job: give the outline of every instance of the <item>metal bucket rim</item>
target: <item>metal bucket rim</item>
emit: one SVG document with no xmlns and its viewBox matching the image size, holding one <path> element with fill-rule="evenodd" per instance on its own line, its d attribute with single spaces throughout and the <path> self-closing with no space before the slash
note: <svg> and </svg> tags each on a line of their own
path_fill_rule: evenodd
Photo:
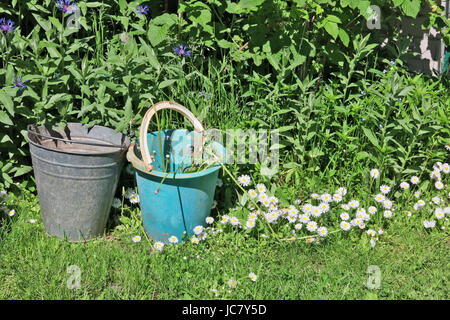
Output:
<svg viewBox="0 0 450 320">
<path fill-rule="evenodd" d="M 125 135 L 119 131 L 118 133 L 125 137 L 124 145 L 125 149 L 118 149 L 114 151 L 96 152 L 78 152 L 66 150 L 61 150 L 44 146 L 36 143 L 30 139 L 30 133 L 27 131 L 28 144 L 29 143 L 36 147 L 55 152 L 60 153 L 80 155 L 93 156 L 108 155 L 126 152 L 127 149 L 131 143 L 130 139 Z M 102 128 L 110 131 L 114 134 L 114 130 L 111 128 L 103 126 L 95 125 L 94 127 Z M 67 125 L 82 125 L 84 124 L 73 122 L 68 122 Z M 45 127 L 45 125 L 42 125 L 38 127 Z"/>
</svg>

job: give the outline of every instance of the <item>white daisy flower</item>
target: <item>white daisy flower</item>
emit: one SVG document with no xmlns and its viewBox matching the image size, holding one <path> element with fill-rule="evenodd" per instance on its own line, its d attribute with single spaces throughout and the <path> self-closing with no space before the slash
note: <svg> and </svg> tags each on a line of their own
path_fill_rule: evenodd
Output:
<svg viewBox="0 0 450 320">
<path fill-rule="evenodd" d="M 450 167 L 448 163 L 444 163 L 441 167 L 442 171 L 447 174 L 450 172 Z"/>
<path fill-rule="evenodd" d="M 10 209 L 8 212 L 8 215 L 11 217 L 15 215 L 15 210 L 14 209 Z"/>
<path fill-rule="evenodd" d="M 8 194 L 5 190 L 1 190 L 3 191 L 0 191 L 0 199 L 3 199 L 1 200 L 6 201 L 8 198 Z"/>
<path fill-rule="evenodd" d="M 386 185 L 382 185 L 381 187 L 380 185 L 380 191 L 385 195 L 390 192 L 390 187 Z"/>
<path fill-rule="evenodd" d="M 408 211 L 407 214 L 408 217 L 411 217 L 412 216 L 412 212 L 410 211 Z"/>
<path fill-rule="evenodd" d="M 33 224 L 37 222 L 36 221 L 35 219 L 29 219 L 29 223 Z"/>
<path fill-rule="evenodd" d="M 177 237 L 173 235 L 174 236 L 169 237 L 168 240 L 170 243 L 175 244 L 179 242 L 179 241 Z"/>
<path fill-rule="evenodd" d="M 114 198 L 112 203 L 112 207 L 116 208 L 116 209 L 120 208 L 122 204 L 120 199 L 118 198 Z"/>
<path fill-rule="evenodd" d="M 279 199 L 274 196 L 270 196 L 272 197 L 269 197 L 269 201 L 274 204 L 278 204 L 279 203 Z"/>
<path fill-rule="evenodd" d="M 250 212 L 247 218 L 249 220 L 256 220 L 257 218 L 257 214 L 254 212 L 251 213 Z"/>
<path fill-rule="evenodd" d="M 299 221 L 303 222 L 301 223 L 306 223 L 310 221 L 310 219 L 308 215 L 304 214 L 303 214 L 298 217 Z"/>
<path fill-rule="evenodd" d="M 372 215 L 376 213 L 377 212 L 377 208 L 373 206 L 371 206 L 368 208 L 368 212 Z"/>
<path fill-rule="evenodd" d="M 289 213 L 294 215 L 298 215 L 298 211 L 294 206 L 290 206 L 288 210 Z"/>
<path fill-rule="evenodd" d="M 220 223 L 222 224 L 226 224 L 229 220 L 230 219 L 228 215 L 223 215 L 225 216 L 222 216 Z"/>
<path fill-rule="evenodd" d="M 200 240 L 200 239 L 194 236 L 191 238 L 191 243 L 195 244 L 199 244 Z"/>
<path fill-rule="evenodd" d="M 365 232 L 370 236 L 373 237 L 377 235 L 375 234 L 377 234 L 375 230 L 371 229 L 369 229 Z"/>
<path fill-rule="evenodd" d="M 332 197 L 330 194 L 324 193 L 326 194 L 322 194 L 321 197 L 320 197 L 323 202 L 331 202 L 333 198 Z"/>
<path fill-rule="evenodd" d="M 267 194 L 263 193 L 260 193 L 258 197 L 259 202 L 261 202 L 261 204 L 264 200 L 268 200 L 268 198 L 269 198 Z"/>
<path fill-rule="evenodd" d="M 202 233 L 204 228 L 202 228 L 204 227 L 200 225 L 193 228 L 193 230 L 194 234 L 199 235 Z"/>
<path fill-rule="evenodd" d="M 298 199 L 293 202 L 297 205 L 300 205 L 302 201 L 299 199 Z"/>
<path fill-rule="evenodd" d="M 139 235 L 135 235 L 137 236 L 132 237 L 132 241 L 136 243 L 136 242 L 140 242 L 141 241 L 141 237 Z"/>
<path fill-rule="evenodd" d="M 259 193 L 266 193 L 266 186 L 263 184 L 261 183 L 256 185 L 256 189 L 257 189 Z"/>
<path fill-rule="evenodd" d="M 153 246 L 155 250 L 159 251 L 163 251 L 162 250 L 164 246 L 164 243 L 162 242 L 155 242 Z"/>
<path fill-rule="evenodd" d="M 297 230 L 301 230 L 303 225 L 300 223 L 296 224 L 295 223 L 294 228 Z"/>
<path fill-rule="evenodd" d="M 375 201 L 380 203 L 384 201 L 385 200 L 385 196 L 381 194 L 377 194 L 375 197 Z"/>
<path fill-rule="evenodd" d="M 385 199 L 383 202 L 383 207 L 386 209 L 391 209 L 393 204 L 391 203 L 393 202 L 388 199 Z"/>
<path fill-rule="evenodd" d="M 349 223 L 346 221 L 342 221 L 340 224 L 340 228 L 345 231 L 346 231 L 350 230 L 351 226 L 350 223 Z"/>
<path fill-rule="evenodd" d="M 439 190 L 443 189 L 444 186 L 442 182 L 440 181 L 436 181 L 435 186 L 435 188 Z"/>
<path fill-rule="evenodd" d="M 303 204 L 302 211 L 305 213 L 311 213 L 312 209 L 313 206 L 310 204 L 308 203 L 304 205 Z"/>
<path fill-rule="evenodd" d="M 319 235 L 319 236 L 324 237 L 326 237 L 328 235 L 328 231 L 326 227 L 320 227 L 320 229 L 319 227 L 317 231 Z"/>
<path fill-rule="evenodd" d="M 433 220 L 429 221 L 424 221 L 424 227 L 427 228 L 434 228 L 436 224 L 437 223 Z"/>
<path fill-rule="evenodd" d="M 207 233 L 206 232 L 202 232 L 199 236 L 199 240 L 203 240 L 202 241 L 206 240 L 207 236 Z"/>
<path fill-rule="evenodd" d="M 363 223 L 361 223 L 357 226 L 361 229 L 365 229 L 366 225 Z"/>
<path fill-rule="evenodd" d="M 384 217 L 387 218 L 391 218 L 392 216 L 392 211 L 388 210 L 385 210 L 384 213 Z"/>
<path fill-rule="evenodd" d="M 9 210 L 6 206 L 2 206 L 1 208 L 1 212 L 2 211 L 6 214 L 7 214 Z"/>
<path fill-rule="evenodd" d="M 315 217 L 320 217 L 322 213 L 322 211 L 320 207 L 316 206 L 315 205 L 312 209 L 312 210 L 311 214 Z"/>
<path fill-rule="evenodd" d="M 340 216 L 341 220 L 347 221 L 350 217 L 348 213 L 344 212 L 340 214 Z"/>
<path fill-rule="evenodd" d="M 267 199 L 265 199 L 262 201 L 261 202 L 267 209 L 271 204 L 270 200 L 266 198 Z"/>
<path fill-rule="evenodd" d="M 319 207 L 322 213 L 327 213 L 329 211 L 330 207 L 328 203 L 326 202 L 324 202 L 320 204 Z"/>
<path fill-rule="evenodd" d="M 402 182 L 400 185 L 400 188 L 405 189 L 403 190 L 409 189 L 410 185 L 406 182 Z"/>
<path fill-rule="evenodd" d="M 376 244 L 375 240 L 374 239 L 370 239 L 370 244 L 372 248 L 374 248 Z"/>
<path fill-rule="evenodd" d="M 426 205 L 425 201 L 421 199 L 417 201 L 417 205 L 420 207 L 422 207 Z"/>
<path fill-rule="evenodd" d="M 348 204 L 350 207 L 354 209 L 359 207 L 359 201 L 357 200 L 351 200 Z"/>
<path fill-rule="evenodd" d="M 439 220 L 445 217 L 445 214 L 443 209 L 441 208 L 436 208 L 435 211 L 435 217 Z"/>
<path fill-rule="evenodd" d="M 440 204 L 441 200 L 439 196 L 436 196 L 432 198 L 432 202 L 437 205 Z"/>
<path fill-rule="evenodd" d="M 246 175 L 242 175 L 238 177 L 238 183 L 245 187 L 249 185 L 251 181 L 251 180 L 250 176 Z"/>
<path fill-rule="evenodd" d="M 315 193 L 312 193 L 311 196 L 311 198 L 315 199 L 319 199 L 320 198 L 319 194 Z"/>
<path fill-rule="evenodd" d="M 446 207 L 445 209 L 444 207 L 444 212 L 446 215 L 450 213 L 450 207 Z"/>
<path fill-rule="evenodd" d="M 375 179 L 377 179 L 378 178 L 380 174 L 378 169 L 372 169 L 370 172 L 370 176 Z"/>
<path fill-rule="evenodd" d="M 317 223 L 315 221 L 311 221 L 307 223 L 307 227 L 306 227 L 308 231 L 313 232 L 317 230 Z"/>
<path fill-rule="evenodd" d="M 257 277 L 255 273 L 254 272 L 250 272 L 249 275 L 249 277 L 254 283 L 257 279 Z"/>
<path fill-rule="evenodd" d="M 139 198 L 138 194 L 134 193 L 130 196 L 129 200 L 130 202 L 130 203 L 134 204 L 139 203 Z"/>
<path fill-rule="evenodd" d="M 237 281 L 233 279 L 230 279 L 228 282 L 228 286 L 231 288 L 236 288 L 237 284 Z"/>
<path fill-rule="evenodd" d="M 246 225 L 247 228 L 250 229 L 254 228 L 256 224 L 255 220 L 247 220 Z"/>
<path fill-rule="evenodd" d="M 435 170 L 430 173 L 430 178 L 435 180 L 439 180 L 437 181 L 441 180 L 441 175 L 439 170 Z"/>
<path fill-rule="evenodd" d="M 350 210 L 350 206 L 347 204 L 342 204 L 341 207 L 342 209 L 347 211 Z"/>
<path fill-rule="evenodd" d="M 213 224 L 214 220 L 214 218 L 212 217 L 207 217 L 205 220 L 206 223 L 209 224 Z"/>
<path fill-rule="evenodd" d="M 411 181 L 412 184 L 417 185 L 420 181 L 419 177 L 415 176 L 412 176 L 410 181 Z"/>
<path fill-rule="evenodd" d="M 230 217 L 229 222 L 230 220 L 230 222 L 233 226 L 237 226 L 240 225 L 240 222 L 238 218 L 236 217 Z"/>
<path fill-rule="evenodd" d="M 286 218 L 289 222 L 290 223 L 295 223 L 297 220 L 297 215 L 289 214 Z"/>
<path fill-rule="evenodd" d="M 381 235 L 383 234 L 383 232 L 382 228 L 379 228 L 378 230 L 378 234 Z"/>
<path fill-rule="evenodd" d="M 433 165 L 433 169 L 437 171 L 441 171 L 442 169 L 442 164 L 441 162 L 437 162 Z"/>
<path fill-rule="evenodd" d="M 417 190 L 414 194 L 415 197 L 418 198 L 420 197 L 420 192 L 418 191 Z"/>
<path fill-rule="evenodd" d="M 347 189 L 343 187 L 340 187 L 336 192 L 336 193 L 342 195 L 340 196 L 345 196 L 347 193 Z"/>
<path fill-rule="evenodd" d="M 249 190 L 248 191 L 248 195 L 251 197 L 249 198 L 255 199 L 258 195 L 256 191 L 257 190 L 251 189 Z"/>
<path fill-rule="evenodd" d="M 342 200 L 342 195 L 337 193 L 333 195 L 333 201 L 337 203 L 341 202 Z"/>
</svg>

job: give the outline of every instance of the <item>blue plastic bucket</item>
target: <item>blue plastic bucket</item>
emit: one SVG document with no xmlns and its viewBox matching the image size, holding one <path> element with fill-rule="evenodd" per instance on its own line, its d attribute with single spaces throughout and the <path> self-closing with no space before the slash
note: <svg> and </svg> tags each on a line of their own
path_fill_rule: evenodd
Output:
<svg viewBox="0 0 450 320">
<path fill-rule="evenodd" d="M 169 237 L 176 236 L 180 243 L 183 238 L 192 236 L 194 227 L 207 224 L 205 220 L 210 214 L 221 164 L 216 164 L 197 172 L 185 173 L 191 166 L 192 158 L 184 156 L 182 151 L 192 149 L 192 143 L 195 132 L 179 129 L 181 130 L 168 130 L 160 131 L 163 157 L 161 155 L 158 132 L 147 133 L 148 149 L 153 156 L 152 171 L 147 170 L 142 158 L 139 145 L 132 144 L 127 155 L 128 160 L 132 163 L 136 171 L 136 177 L 144 228 L 147 235 L 157 241 L 168 242 Z M 214 140 L 211 144 L 215 154 L 224 157 L 226 148 Z M 162 164 L 163 158 L 167 165 L 164 173 Z"/>
</svg>

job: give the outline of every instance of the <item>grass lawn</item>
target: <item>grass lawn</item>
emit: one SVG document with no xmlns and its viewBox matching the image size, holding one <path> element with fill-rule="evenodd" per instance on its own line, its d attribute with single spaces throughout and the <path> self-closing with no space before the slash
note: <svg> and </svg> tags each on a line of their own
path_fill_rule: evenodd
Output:
<svg viewBox="0 0 450 320">
<path fill-rule="evenodd" d="M 85 243 L 71 243 L 46 236 L 39 209 L 37 196 L 24 192 L 13 199 L 17 206 L 16 215 L 3 221 L 0 246 L 0 299 L 284 299 L 450 299 L 449 268 L 450 242 L 447 230 L 424 229 L 420 217 L 395 216 L 372 249 L 366 238 L 352 238 L 350 234 L 342 232 L 331 234 L 323 242 L 316 244 L 302 241 L 278 243 L 270 238 L 249 238 L 242 232 L 225 232 L 214 235 L 196 245 L 189 242 L 178 245 L 166 245 L 161 253 L 156 251 L 145 236 L 137 212 L 131 214 L 129 224 L 109 229 L 103 238 Z M 369 266 L 378 266 L 380 273 L 380 289 L 368 289 L 367 283 L 374 283 L 370 278 L 376 273 L 368 273 Z M 69 289 L 77 275 L 69 266 L 79 267 L 80 289 Z M 142 235 L 142 241 L 135 243 L 130 239 L 137 234 Z M 237 280 L 236 288 L 228 288 L 229 279 Z M 251 271 L 258 276 L 254 283 L 248 276 Z"/>
</svg>

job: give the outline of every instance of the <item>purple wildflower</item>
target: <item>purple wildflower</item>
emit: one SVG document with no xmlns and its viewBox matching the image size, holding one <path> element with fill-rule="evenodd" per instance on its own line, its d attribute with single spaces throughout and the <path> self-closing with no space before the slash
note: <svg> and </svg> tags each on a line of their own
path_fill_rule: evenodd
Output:
<svg viewBox="0 0 450 320">
<path fill-rule="evenodd" d="M 367 93 L 363 90 L 362 92 L 361 90 L 361 95 L 365 96 L 366 94 Z"/>
<path fill-rule="evenodd" d="M 402 102 L 402 98 L 400 96 L 398 99 L 399 102 Z"/>
<path fill-rule="evenodd" d="M 181 44 L 180 45 L 179 47 L 175 47 L 174 49 L 175 53 L 180 55 L 181 56 L 190 56 L 191 50 L 187 51 L 187 46 L 185 46 Z"/>
<path fill-rule="evenodd" d="M 57 8 L 61 10 L 65 13 L 69 13 L 69 14 L 77 11 L 78 7 L 77 9 L 76 3 L 73 2 L 73 0 L 58 0 L 57 3 Z"/>
<path fill-rule="evenodd" d="M 19 78 L 15 76 L 14 77 L 14 87 L 18 87 L 21 91 L 25 88 L 27 87 L 23 84 L 29 80 L 22 81 L 24 80 L 22 80 L 23 76 L 19 76 L 21 77 Z"/>
<path fill-rule="evenodd" d="M 383 73 L 386 74 L 387 72 L 386 68 L 385 70 L 384 68 Z"/>
<path fill-rule="evenodd" d="M 0 21 L 0 30 L 5 34 L 13 31 L 14 29 L 14 22 L 9 19 L 8 20 L 7 22 L 5 18 L 1 18 Z"/>
<path fill-rule="evenodd" d="M 395 65 L 395 63 L 392 59 L 390 62 L 391 65 Z"/>
<path fill-rule="evenodd" d="M 136 9 L 137 13 L 141 15 L 143 14 L 147 15 L 149 11 L 149 7 L 146 5 L 138 5 Z"/>
</svg>

